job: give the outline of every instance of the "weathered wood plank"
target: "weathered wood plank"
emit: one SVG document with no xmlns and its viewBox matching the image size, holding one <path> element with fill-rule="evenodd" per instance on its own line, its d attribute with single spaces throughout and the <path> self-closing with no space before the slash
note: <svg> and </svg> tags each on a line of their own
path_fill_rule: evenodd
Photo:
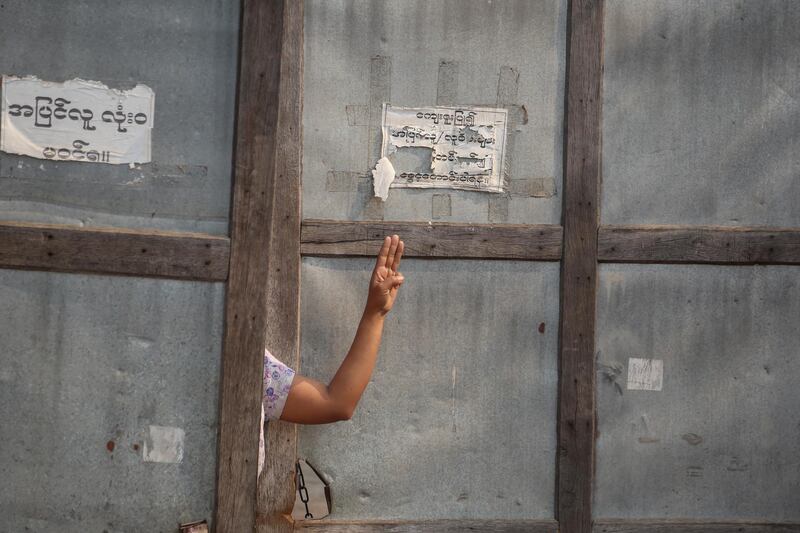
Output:
<svg viewBox="0 0 800 533">
<path fill-rule="evenodd" d="M 24 269 L 82 273 L 110 274 L 211 281 L 224 281 L 227 277 L 230 248 L 229 238 L 203 234 L 108 228 L 89 228 L 76 226 L 14 222 L 0 222 L 0 268 Z"/>
<path fill-rule="evenodd" d="M 603 53 L 603 0 L 572 0 L 569 8 L 564 196 L 564 242 L 561 279 L 560 356 L 557 484 L 557 517 L 561 530 L 567 533 L 590 533 L 592 519 L 591 514 L 595 433 L 595 373 L 594 366 L 598 208 L 599 190 L 601 179 L 601 121 Z"/>
<path fill-rule="evenodd" d="M 612 520 L 597 520 L 593 529 L 594 533 L 744 533 L 795 533 L 800 532 L 800 523 L 782 523 L 731 521 L 670 520 L 641 520 L 616 519 Z"/>
<path fill-rule="evenodd" d="M 283 29 L 283 0 L 242 0 L 234 181 L 231 220 L 231 257 L 226 299 L 225 333 L 223 343 L 217 477 L 217 497 L 214 529 L 218 533 L 236 533 L 253 532 L 255 525 L 259 426 L 261 407 L 262 366 L 267 324 L 267 295 L 270 249 L 273 233 L 283 228 L 272 224 L 276 184 L 276 158 L 278 110 Z"/>
<path fill-rule="evenodd" d="M 600 226 L 598 252 L 600 262 L 659 263 L 766 264 L 800 264 L 800 228 L 734 227 L 704 226 Z"/>
<path fill-rule="evenodd" d="M 553 520 L 466 520 L 456 519 L 454 520 L 403 521 L 337 521 L 329 520 L 296 522 L 296 529 L 307 531 L 323 531 L 327 533 L 461 533 L 470 531 L 483 532 L 512 533 L 558 533 L 558 523 Z"/>
<path fill-rule="evenodd" d="M 300 244 L 300 200 L 302 148 L 303 42 L 303 2 L 285 0 L 284 11 L 279 110 L 276 136 L 281 140 L 277 147 L 276 178 L 281 185 L 275 189 L 275 203 L 271 221 L 271 236 L 270 255 L 266 259 L 268 265 L 266 347 L 280 359 L 295 369 L 299 366 Z M 293 528 L 289 519 L 295 499 L 296 424 L 270 422 L 265 438 L 266 446 L 265 466 L 258 484 L 256 532 L 263 533 L 289 532 Z"/>
<path fill-rule="evenodd" d="M 511 259 L 554 261 L 561 258 L 562 227 L 558 225 L 499 225 L 444 223 L 394 222 L 361 222 L 318 220 L 304 220 L 302 224 L 302 255 L 327 256 L 372 256 L 386 235 L 394 233 L 401 235 L 405 243 L 405 257 Z"/>
</svg>

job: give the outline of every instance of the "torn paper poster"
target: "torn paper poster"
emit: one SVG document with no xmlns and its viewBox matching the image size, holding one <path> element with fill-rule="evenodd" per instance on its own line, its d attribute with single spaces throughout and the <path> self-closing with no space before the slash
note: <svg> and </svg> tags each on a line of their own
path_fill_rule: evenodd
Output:
<svg viewBox="0 0 800 533">
<path fill-rule="evenodd" d="M 146 163 L 151 161 L 151 131 L 153 126 L 154 92 L 143 84 L 128 90 L 114 90 L 99 82 L 75 79 L 60 83 L 49 82 L 30 77 L 2 76 L 2 124 L 0 128 L 0 151 L 48 160 L 116 164 Z"/>
<path fill-rule="evenodd" d="M 382 119 L 382 132 L 383 136 L 381 156 L 392 164 L 396 175 L 391 187 L 440 188 L 464 189 L 500 193 L 504 188 L 504 161 L 507 119 L 507 110 L 499 108 L 461 107 L 440 107 L 420 108 L 398 107 L 384 104 Z"/>
<path fill-rule="evenodd" d="M 175 427 L 154 426 L 150 425 L 144 442 L 143 451 L 143 460 L 147 462 L 170 463 L 180 463 L 183 458 L 185 433 L 183 429 Z"/>
<path fill-rule="evenodd" d="M 374 197 L 380 197 L 383 201 L 387 200 L 389 188 L 395 178 L 395 171 L 389 159 L 383 156 L 378 162 L 375 169 L 372 170 L 373 179 Z"/>
<path fill-rule="evenodd" d="M 629 358 L 628 365 L 627 390 L 648 390 L 661 391 L 663 382 L 663 360 L 655 359 Z"/>
</svg>

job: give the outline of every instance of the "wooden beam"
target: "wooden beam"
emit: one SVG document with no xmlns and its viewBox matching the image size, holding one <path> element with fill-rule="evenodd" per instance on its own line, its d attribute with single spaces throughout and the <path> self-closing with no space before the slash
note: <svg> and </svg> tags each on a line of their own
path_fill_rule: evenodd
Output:
<svg viewBox="0 0 800 533">
<path fill-rule="evenodd" d="M 316 220 L 304 220 L 302 224 L 302 254 L 313 256 L 373 256 L 385 236 L 394 233 L 401 235 L 405 243 L 405 256 L 410 257 L 451 258 L 513 259 L 556 261 L 561 258 L 562 227 L 558 225 L 504 225 L 402 222 L 363 222 Z"/>
<path fill-rule="evenodd" d="M 601 178 L 601 128 L 604 0 L 571 0 L 568 17 L 568 44 L 564 195 L 563 215 L 564 225 L 564 242 L 561 279 L 560 353 L 558 416 L 557 481 L 557 517 L 561 530 L 566 533 L 587 533 L 591 532 L 595 431 L 595 322 L 597 255 L 598 205 Z"/>
<path fill-rule="evenodd" d="M 702 263 L 725 264 L 800 264 L 800 228 L 729 227 L 709 226 L 600 226 L 598 249 L 599 260 L 605 262 L 652 263 Z"/>
<path fill-rule="evenodd" d="M 594 533 L 740 533 L 800 533 L 800 523 L 781 523 L 737 521 L 670 520 L 653 520 L 607 519 L 596 521 L 593 529 Z"/>
<path fill-rule="evenodd" d="M 217 471 L 217 494 L 214 529 L 218 533 L 251 533 L 255 526 L 257 470 L 263 356 L 267 325 L 267 295 L 270 249 L 273 233 L 283 228 L 272 224 L 276 189 L 284 185 L 276 183 L 276 147 L 279 140 L 277 136 L 278 108 L 283 30 L 283 0 L 243 0 L 241 9 L 239 67 L 234 177 L 231 218 L 231 256 L 226 298 L 225 329 L 223 343 Z"/>
<path fill-rule="evenodd" d="M 471 531 L 503 533 L 558 533 L 558 523 L 553 520 L 481 520 L 453 519 L 451 520 L 394 521 L 340 521 L 328 520 L 296 522 L 296 529 L 306 531 L 322 531 L 326 533 L 461 533 Z"/>
<path fill-rule="evenodd" d="M 277 128 L 278 143 L 275 174 L 280 186 L 275 189 L 275 200 L 271 223 L 272 230 L 268 269 L 266 346 L 278 358 L 293 368 L 299 368 L 300 322 L 300 200 L 302 157 L 303 38 L 304 32 L 303 1 L 285 0 L 284 10 L 279 109 Z M 297 427 L 294 423 L 270 422 L 265 438 L 266 446 L 265 466 L 258 483 L 256 531 L 260 533 L 289 533 L 293 525 L 289 520 L 295 500 L 295 474 Z"/>
<path fill-rule="evenodd" d="M 224 281 L 227 277 L 230 248 L 229 238 L 203 234 L 109 228 L 89 228 L 76 226 L 14 222 L 0 222 L 0 268 L 155 277 L 209 281 Z"/>
</svg>

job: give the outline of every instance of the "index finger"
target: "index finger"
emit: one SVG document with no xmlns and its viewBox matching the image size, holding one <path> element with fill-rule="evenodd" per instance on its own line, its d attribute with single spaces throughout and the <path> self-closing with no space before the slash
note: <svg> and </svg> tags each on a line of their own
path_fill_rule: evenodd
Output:
<svg viewBox="0 0 800 533">
<path fill-rule="evenodd" d="M 378 254 L 376 265 L 376 268 L 385 267 L 387 263 L 388 256 L 391 243 L 391 239 L 388 235 L 387 237 L 385 237 L 381 248 Z"/>
</svg>

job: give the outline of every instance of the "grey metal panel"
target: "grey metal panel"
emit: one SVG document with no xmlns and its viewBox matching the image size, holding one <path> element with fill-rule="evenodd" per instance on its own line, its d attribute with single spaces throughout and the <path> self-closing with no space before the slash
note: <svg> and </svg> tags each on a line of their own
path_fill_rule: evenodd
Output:
<svg viewBox="0 0 800 533">
<path fill-rule="evenodd" d="M 698 1 L 686 0 L 609 0 L 606 7 L 603 145 L 603 223 L 617 224 L 632 223 L 751 225 L 800 226 L 800 115 L 800 34 L 800 3 L 790 0 Z"/>
<path fill-rule="evenodd" d="M 72 532 L 175 531 L 178 521 L 212 517 L 215 476 L 218 386 L 225 285 L 216 284 L 1 270 L 0 279 L 0 417 L 0 531 Z M 185 431 L 185 454 L 180 464 L 143 462 L 143 448 L 150 425 L 178 427 Z"/>
<path fill-rule="evenodd" d="M 164 2 L 149 0 L 130 2 L 35 0 L 6 0 L 0 8 L 0 74 L 35 75 L 52 82 L 76 77 L 101 81 L 115 88 L 131 87 L 140 81 L 155 89 L 156 103 L 152 141 L 153 163 L 136 168 L 86 163 L 58 163 L 0 153 L 0 219 L 78 224 L 169 229 L 226 234 L 230 193 L 238 35 L 238 2 L 222 0 L 183 0 Z"/>
<path fill-rule="evenodd" d="M 372 380 L 352 420 L 331 425 L 300 427 L 299 456 L 308 459 L 331 483 L 334 519 L 506 518 L 553 518 L 557 377 L 558 265 L 551 263 L 407 260 L 402 267 L 407 280 L 395 308 L 388 318 L 378 363 Z M 364 302 L 372 261 L 367 259 L 303 259 L 301 312 L 302 373 L 328 382 L 349 348 Z"/>
<path fill-rule="evenodd" d="M 797 454 L 800 441 L 800 360 L 797 355 L 800 344 L 800 271 L 795 267 L 750 267 L 601 265 L 598 304 L 598 429 L 595 516 L 603 518 L 702 518 L 800 521 L 800 461 Z M 662 391 L 626 390 L 627 365 L 629 357 L 663 359 L 664 369 Z"/>
<path fill-rule="evenodd" d="M 481 0 L 449 0 L 433 2 L 422 0 L 308 0 L 305 21 L 303 217 L 354 220 L 372 219 L 425 221 L 434 218 L 449 221 L 530 223 L 559 223 L 561 198 L 550 196 L 553 182 L 557 191 L 561 189 L 563 97 L 565 54 L 566 1 L 562 0 L 507 0 L 492 3 Z M 443 104 L 510 106 L 508 171 L 513 184 L 511 197 L 466 191 L 392 189 L 385 205 L 372 199 L 371 173 L 380 155 L 380 105 L 384 102 L 409 106 L 429 106 Z M 448 194 L 451 198 L 451 215 L 433 206 L 433 194 Z M 541 189 L 534 194 L 547 197 L 531 198 L 530 187 Z"/>
</svg>

